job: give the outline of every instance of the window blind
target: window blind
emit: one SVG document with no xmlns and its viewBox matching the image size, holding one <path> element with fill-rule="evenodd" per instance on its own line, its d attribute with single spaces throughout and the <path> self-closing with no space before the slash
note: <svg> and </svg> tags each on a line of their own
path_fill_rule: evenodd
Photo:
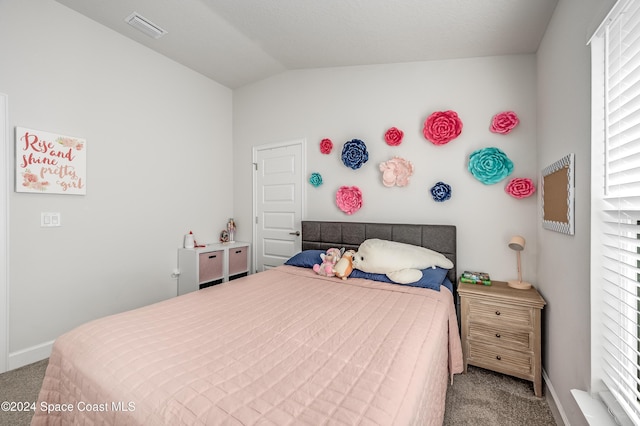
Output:
<svg viewBox="0 0 640 426">
<path fill-rule="evenodd" d="M 591 190 L 600 192 L 601 211 L 597 212 L 601 233 L 600 275 L 602 292 L 603 334 L 602 345 L 604 382 L 634 423 L 640 425 L 640 0 L 626 0 L 613 16 L 609 16 L 604 28 L 604 109 L 605 113 L 604 136 L 604 157 L 602 185 Z"/>
</svg>

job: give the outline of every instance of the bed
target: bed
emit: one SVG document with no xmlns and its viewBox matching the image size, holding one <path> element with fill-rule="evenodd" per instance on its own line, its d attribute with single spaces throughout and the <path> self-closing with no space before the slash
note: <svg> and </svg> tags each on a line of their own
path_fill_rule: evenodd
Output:
<svg viewBox="0 0 640 426">
<path fill-rule="evenodd" d="M 456 248 L 455 226 L 306 221 L 302 223 L 303 254 L 332 247 L 357 248 L 365 239 L 378 238 L 417 245 L 441 252 L 455 263 L 438 290 L 351 277 L 345 280 L 317 275 L 311 268 L 289 264 L 141 308 L 89 322 L 61 336 L 55 341 L 31 425 L 100 424 L 135 425 L 442 425 L 444 413 L 446 389 L 454 374 L 462 372 L 462 356 L 454 296 Z"/>
</svg>

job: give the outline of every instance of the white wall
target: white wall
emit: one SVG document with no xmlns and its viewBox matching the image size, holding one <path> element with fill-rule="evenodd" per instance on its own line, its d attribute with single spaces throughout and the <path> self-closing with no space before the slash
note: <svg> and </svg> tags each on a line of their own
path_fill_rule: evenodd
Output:
<svg viewBox="0 0 640 426">
<path fill-rule="evenodd" d="M 14 366 L 28 360 L 30 349 L 45 344 L 73 327 L 94 318 L 155 302 L 176 295 L 176 281 L 169 276 L 177 265 L 177 250 L 185 233 L 192 229 L 198 241 L 214 241 L 232 213 L 232 188 L 226 184 L 232 174 L 232 91 L 50 0 L 3 0 L 0 4 L 0 90 L 9 96 L 9 124 L 85 138 L 87 142 L 87 194 L 82 196 L 10 193 L 10 364 Z M 41 211 L 61 212 L 62 228 L 40 228 Z M 11 136 L 11 156 L 16 151 Z"/>
<path fill-rule="evenodd" d="M 488 187 L 473 178 L 466 168 L 469 154 L 480 147 L 496 146 L 505 151 L 515 164 L 514 177 L 536 178 L 536 104 L 535 59 L 534 55 L 512 56 L 387 65 L 309 70 L 288 72 L 234 91 L 233 129 L 234 133 L 234 208 L 241 239 L 251 238 L 252 189 L 251 182 L 251 148 L 260 144 L 303 138 L 307 139 L 307 172 L 320 172 L 325 183 L 317 189 L 307 183 L 306 219 L 455 224 L 458 228 L 459 268 L 488 271 L 495 279 L 507 280 L 517 276 L 515 253 L 507 247 L 508 239 L 515 234 L 522 234 L 528 241 L 528 249 L 523 252 L 524 278 L 535 282 L 536 197 L 518 200 L 504 193 L 505 181 Z M 422 136 L 423 122 L 431 112 L 449 109 L 457 111 L 464 124 L 461 136 L 445 146 L 434 146 Z M 409 159 L 414 164 L 415 172 L 408 187 L 385 188 L 377 165 L 395 155 Z M 335 206 L 335 192 L 340 185 L 357 185 L 363 190 L 364 206 L 357 214 L 348 217 Z M 361 169 L 354 171 L 344 166 L 339 158 L 343 143 L 355 137 L 366 142 L 370 159 Z M 493 134 L 488 130 L 493 115 L 504 110 L 515 110 L 521 118 L 521 125 L 507 136 Z M 440 179 L 453 187 L 452 199 L 443 203 L 433 202 L 428 190 Z M 390 147 L 384 143 L 383 134 L 392 125 L 405 131 L 404 142 L 398 147 Z M 335 142 L 332 155 L 320 154 L 319 143 L 325 137 Z"/>
<path fill-rule="evenodd" d="M 571 426 L 587 424 L 569 391 L 573 388 L 588 390 L 590 386 L 590 278 L 589 272 L 590 254 L 590 148 L 591 72 L 590 51 L 587 41 L 615 0 L 560 0 L 538 52 L 538 159 L 541 169 L 569 153 L 575 153 L 575 236 L 570 236 L 546 230 L 538 225 L 538 285 L 546 297 L 543 365 Z"/>
</svg>

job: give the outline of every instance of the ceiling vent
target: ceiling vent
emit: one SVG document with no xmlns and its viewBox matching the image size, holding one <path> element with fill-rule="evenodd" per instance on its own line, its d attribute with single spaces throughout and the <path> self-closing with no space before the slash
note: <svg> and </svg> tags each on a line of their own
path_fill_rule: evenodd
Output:
<svg viewBox="0 0 640 426">
<path fill-rule="evenodd" d="M 155 39 L 158 39 L 163 36 L 168 32 L 147 19 L 143 17 L 136 12 L 131 13 L 125 20 L 128 24 L 149 36 Z"/>
</svg>

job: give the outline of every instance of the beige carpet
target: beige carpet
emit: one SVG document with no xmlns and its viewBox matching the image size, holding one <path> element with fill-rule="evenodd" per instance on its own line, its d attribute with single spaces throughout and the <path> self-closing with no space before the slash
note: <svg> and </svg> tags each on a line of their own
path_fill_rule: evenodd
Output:
<svg viewBox="0 0 640 426">
<path fill-rule="evenodd" d="M 5 401 L 31 404 L 35 405 L 42 382 L 48 361 L 47 359 L 1 374 L 0 375 L 0 403 Z M 18 412 L 14 411 L 5 411 L 0 409 L 0 426 L 18 426 L 29 425 L 34 412 L 30 410 Z"/>
<path fill-rule="evenodd" d="M 515 378 L 475 367 L 469 365 L 468 373 L 454 376 L 454 384 L 448 388 L 447 394 L 445 418 L 444 425 L 503 426 L 538 426 L 557 425 L 545 397 L 539 398 L 534 396 L 533 386 L 531 382 Z"/>
<path fill-rule="evenodd" d="M 444 426 L 462 426 L 466 425 L 481 426 L 539 426 L 556 425 L 546 400 L 534 397 L 532 383 L 478 368 L 470 367 L 467 374 L 454 376 L 454 384 L 448 388 Z M 44 360 L 0 375 L 0 401 L 31 402 L 35 404 L 46 368 L 48 360 Z M 0 409 L 0 426 L 28 426 L 33 413 L 29 411 L 23 412 L 7 412 Z"/>
</svg>

